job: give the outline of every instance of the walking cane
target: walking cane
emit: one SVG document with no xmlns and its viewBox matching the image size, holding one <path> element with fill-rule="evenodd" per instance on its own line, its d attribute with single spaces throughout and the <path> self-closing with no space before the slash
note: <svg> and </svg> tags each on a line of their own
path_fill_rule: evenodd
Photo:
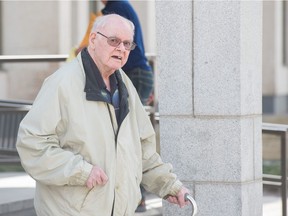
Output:
<svg viewBox="0 0 288 216">
<path fill-rule="evenodd" d="M 190 194 L 186 193 L 184 196 L 185 201 L 189 201 L 191 203 L 192 207 L 192 216 L 195 216 L 196 215 L 198 210 L 196 202 Z"/>
</svg>

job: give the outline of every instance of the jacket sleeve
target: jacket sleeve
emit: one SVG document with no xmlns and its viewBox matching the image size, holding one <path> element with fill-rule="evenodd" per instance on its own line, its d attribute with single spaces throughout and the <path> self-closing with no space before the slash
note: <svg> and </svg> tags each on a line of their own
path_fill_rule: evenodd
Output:
<svg viewBox="0 0 288 216">
<path fill-rule="evenodd" d="M 22 165 L 26 172 L 30 174 L 35 180 L 48 185 L 85 185 L 91 171 L 92 165 L 83 160 L 83 156 L 61 148 L 59 140 L 59 131 L 64 129 L 59 130 L 59 125 L 61 121 L 62 109 L 63 103 L 65 103 L 65 99 L 61 93 L 59 83 L 62 81 L 54 74 L 46 80 L 43 85 L 31 109 L 22 121 L 19 127 L 18 136 L 16 145 L 21 161 Z"/>
<path fill-rule="evenodd" d="M 156 194 L 162 198 L 168 195 L 176 195 L 180 190 L 183 184 L 178 180 L 176 175 L 172 171 L 172 165 L 168 163 L 164 163 L 159 155 L 156 151 L 156 142 L 155 133 L 152 125 L 149 118 L 141 104 L 139 99 L 140 104 L 139 107 L 140 112 L 138 114 L 139 125 L 140 130 L 140 134 L 142 149 L 142 157 L 143 177 L 141 183 L 145 189 L 151 192 Z"/>
</svg>

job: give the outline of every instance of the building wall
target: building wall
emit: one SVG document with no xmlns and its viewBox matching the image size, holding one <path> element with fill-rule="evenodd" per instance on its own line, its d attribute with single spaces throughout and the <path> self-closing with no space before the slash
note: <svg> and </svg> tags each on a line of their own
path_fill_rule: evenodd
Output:
<svg viewBox="0 0 288 216">
<path fill-rule="evenodd" d="M 263 1 L 263 42 L 262 40 L 263 48 L 263 71 L 262 69 L 263 77 L 262 87 L 263 91 L 263 114 L 283 115 L 287 115 L 288 111 L 288 78 L 287 55 L 287 44 L 288 38 L 284 34 L 287 29 L 287 19 L 285 22 L 285 15 L 287 18 L 287 2 L 286 5 L 281 1 Z"/>
<path fill-rule="evenodd" d="M 50 1 L 2 1 L 2 46 L 2 54 L 7 55 L 20 55 L 53 54 L 58 52 L 58 13 L 54 13 L 58 11 L 57 3 Z M 33 100 L 44 78 L 57 68 L 57 65 L 49 63 L 6 63 L 2 65 L 1 73 L 2 75 L 2 80 L 5 79 L 7 83 L 6 95 L 1 95 L 6 99 L 18 99 Z"/>
</svg>

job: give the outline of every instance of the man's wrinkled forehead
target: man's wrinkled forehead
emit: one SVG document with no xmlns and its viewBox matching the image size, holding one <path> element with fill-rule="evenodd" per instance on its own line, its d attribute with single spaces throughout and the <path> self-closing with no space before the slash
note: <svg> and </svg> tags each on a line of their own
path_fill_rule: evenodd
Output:
<svg viewBox="0 0 288 216">
<path fill-rule="evenodd" d="M 92 30 L 94 31 L 98 31 L 104 29 L 112 29 L 116 28 L 127 29 L 129 32 L 130 30 L 133 36 L 134 34 L 134 27 L 133 23 L 125 18 L 115 14 L 109 14 L 111 15 L 106 15 L 96 19 L 96 22 L 95 22 Z"/>
<path fill-rule="evenodd" d="M 107 22 L 107 25 L 103 26 L 103 29 L 113 32 L 119 32 L 117 33 L 122 32 L 128 33 L 132 35 L 133 35 L 133 31 L 131 27 L 126 21 L 120 20 L 111 20 L 111 22 Z"/>
</svg>

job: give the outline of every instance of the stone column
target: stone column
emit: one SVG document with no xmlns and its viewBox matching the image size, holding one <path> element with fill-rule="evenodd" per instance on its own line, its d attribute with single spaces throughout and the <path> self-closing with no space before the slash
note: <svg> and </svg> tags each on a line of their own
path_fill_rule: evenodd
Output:
<svg viewBox="0 0 288 216">
<path fill-rule="evenodd" d="M 261 68 L 262 62 L 262 2 L 255 1 L 156 1 L 157 66 L 159 73 L 159 94 L 160 136 L 161 154 L 164 161 L 172 163 L 178 176 L 191 191 L 199 207 L 199 216 L 262 216 L 262 142 L 261 138 L 262 112 L 261 100 L 262 92 Z M 191 215 L 191 208 L 187 207 L 181 209 L 164 201 L 163 206 L 163 216 L 182 216 Z"/>
<path fill-rule="evenodd" d="M 72 40 L 71 36 L 72 28 L 72 1 L 59 1 L 58 4 L 59 9 L 58 12 L 59 19 L 58 22 L 59 22 L 58 29 L 59 34 L 58 39 L 59 51 L 57 51 L 61 54 L 69 54 L 69 53 L 71 49 L 74 44 L 72 46 Z"/>
</svg>

